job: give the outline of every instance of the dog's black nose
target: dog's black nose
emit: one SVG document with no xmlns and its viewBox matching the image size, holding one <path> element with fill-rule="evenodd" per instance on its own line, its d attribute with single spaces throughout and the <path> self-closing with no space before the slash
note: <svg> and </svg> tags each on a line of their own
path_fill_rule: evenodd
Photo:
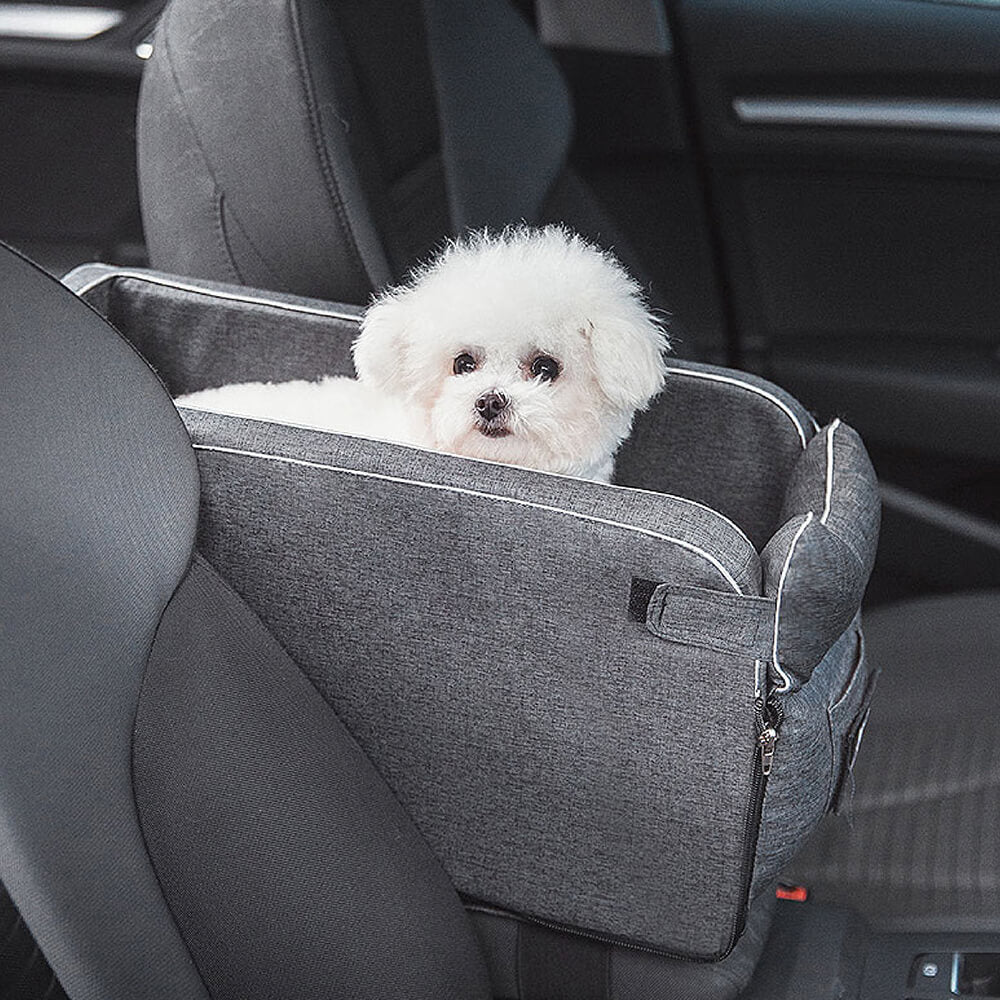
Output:
<svg viewBox="0 0 1000 1000">
<path fill-rule="evenodd" d="M 496 391 L 490 391 L 478 398 L 475 403 L 476 410 L 483 419 L 488 421 L 492 420 L 505 410 L 509 404 L 509 400 L 503 393 Z"/>
</svg>

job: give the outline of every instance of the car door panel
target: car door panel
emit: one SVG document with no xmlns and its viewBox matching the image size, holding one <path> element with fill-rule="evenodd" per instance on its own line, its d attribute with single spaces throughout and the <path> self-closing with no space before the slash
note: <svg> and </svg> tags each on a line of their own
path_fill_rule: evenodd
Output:
<svg viewBox="0 0 1000 1000">
<path fill-rule="evenodd" d="M 163 0 L 134 1 L 104 8 L 86 4 L 34 5 L 0 4 L 0 237 L 24 250 L 55 272 L 89 259 L 98 258 L 123 263 L 141 263 L 144 259 L 135 172 L 135 109 L 143 61 L 140 54 Z M 104 10 L 115 15 L 116 24 L 93 37 L 61 37 L 75 21 L 75 14 L 96 14 Z"/>
<path fill-rule="evenodd" d="M 681 48 L 723 272 L 740 362 L 775 378 L 823 416 L 839 414 L 863 432 L 881 474 L 938 502 L 957 502 L 978 515 L 992 513 L 1000 486 L 1000 287 L 995 277 L 1000 261 L 1000 6 L 983 3 L 941 3 L 934 0 L 678 0 L 670 6 L 675 39 Z M 912 515 L 898 510 L 889 496 L 886 557 L 916 563 Z M 985 578 L 1000 582 L 1000 561 L 993 554 Z M 960 565 L 935 580 L 953 587 Z"/>
</svg>

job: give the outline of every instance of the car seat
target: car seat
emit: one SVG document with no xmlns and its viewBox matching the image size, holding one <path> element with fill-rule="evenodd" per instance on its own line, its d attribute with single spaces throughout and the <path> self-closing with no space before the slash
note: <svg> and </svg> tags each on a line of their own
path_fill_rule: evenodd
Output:
<svg viewBox="0 0 1000 1000">
<path fill-rule="evenodd" d="M 482 226 L 561 221 L 614 251 L 660 297 L 663 283 L 655 261 L 640 261 L 613 220 L 567 161 L 573 126 L 569 95 L 557 69 L 520 16 L 503 1 L 471 5 L 455 0 L 280 4 L 265 0 L 236 5 L 220 0 L 178 0 L 163 11 L 154 56 L 146 67 L 138 123 L 140 188 L 151 264 L 158 269 L 341 302 L 365 303 L 373 291 L 401 278 L 446 238 Z"/>
<path fill-rule="evenodd" d="M 504 0 L 425 0 L 424 4 L 296 2 L 286 6 L 261 0 L 234 5 L 221 0 L 173 0 L 162 21 L 140 101 L 139 160 L 143 210 L 153 265 L 171 271 L 363 303 L 372 290 L 400 275 L 439 239 L 468 225 L 560 220 L 621 249 L 627 244 L 566 162 L 571 125 L 569 99 L 551 58 Z M 887 676 L 858 772 L 857 827 L 835 820 L 793 869 L 794 878 L 816 886 L 816 897 L 845 900 L 882 926 L 956 926 L 999 929 L 1000 866 L 992 856 L 992 805 L 1000 792 L 1000 748 L 990 735 L 995 729 L 992 702 L 979 696 L 983 678 L 990 674 L 1000 594 L 986 592 L 966 597 L 943 596 L 881 608 L 871 615 L 869 644 Z M 949 753 L 928 750 L 922 715 L 894 696 L 919 690 Z M 641 273 L 656 269 L 628 254 L 625 261 Z M 888 774 L 898 783 L 891 795 L 883 787 Z M 941 636 L 956 639 L 942 651 Z"/>
</svg>

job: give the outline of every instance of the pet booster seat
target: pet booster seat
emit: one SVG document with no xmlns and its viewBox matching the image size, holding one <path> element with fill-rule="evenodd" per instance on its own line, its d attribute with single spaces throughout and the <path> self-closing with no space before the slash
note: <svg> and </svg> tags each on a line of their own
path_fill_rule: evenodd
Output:
<svg viewBox="0 0 1000 1000">
<path fill-rule="evenodd" d="M 322 693 L 393 790 L 447 871 L 474 917 L 548 928 L 674 958 L 717 963 L 730 953 L 754 912 L 765 913 L 777 876 L 821 818 L 849 797 L 852 769 L 875 682 L 865 656 L 858 611 L 875 553 L 880 511 L 875 477 L 858 434 L 838 420 L 820 429 L 797 401 L 758 377 L 699 364 L 672 362 L 664 391 L 637 423 L 616 461 L 616 484 L 611 486 L 294 426 L 181 409 L 198 458 L 202 489 L 197 550 L 238 592 Z M 174 395 L 228 382 L 348 375 L 359 309 L 146 272 L 85 265 L 64 279 L 135 344 Z"/>
</svg>

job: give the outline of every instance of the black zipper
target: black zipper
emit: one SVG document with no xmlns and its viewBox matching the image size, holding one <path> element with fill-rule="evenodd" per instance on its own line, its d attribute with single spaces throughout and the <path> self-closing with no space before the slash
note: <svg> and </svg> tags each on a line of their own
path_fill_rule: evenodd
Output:
<svg viewBox="0 0 1000 1000">
<path fill-rule="evenodd" d="M 763 801 L 768 778 L 772 770 L 774 753 L 784 715 L 783 706 L 773 690 L 765 696 L 760 692 L 756 693 L 754 700 L 754 716 L 756 739 L 752 776 L 750 808 L 747 813 L 744 830 L 742 867 L 741 871 L 742 903 L 733 937 L 734 942 L 744 929 L 749 908 L 749 898 L 762 816 Z"/>
<path fill-rule="evenodd" d="M 645 953 L 673 960 L 697 963 L 710 963 L 718 959 L 695 957 L 671 951 L 651 945 L 596 932 L 496 906 L 478 902 L 473 897 L 464 898 L 466 909 L 498 915 L 570 935 L 608 945 Z"/>
<path fill-rule="evenodd" d="M 757 740 L 758 757 L 761 778 L 766 779 L 771 773 L 775 748 L 778 739 L 780 726 L 784 719 L 784 710 L 775 692 L 771 690 L 765 699 L 759 692 L 754 698 L 754 712 Z"/>
</svg>

